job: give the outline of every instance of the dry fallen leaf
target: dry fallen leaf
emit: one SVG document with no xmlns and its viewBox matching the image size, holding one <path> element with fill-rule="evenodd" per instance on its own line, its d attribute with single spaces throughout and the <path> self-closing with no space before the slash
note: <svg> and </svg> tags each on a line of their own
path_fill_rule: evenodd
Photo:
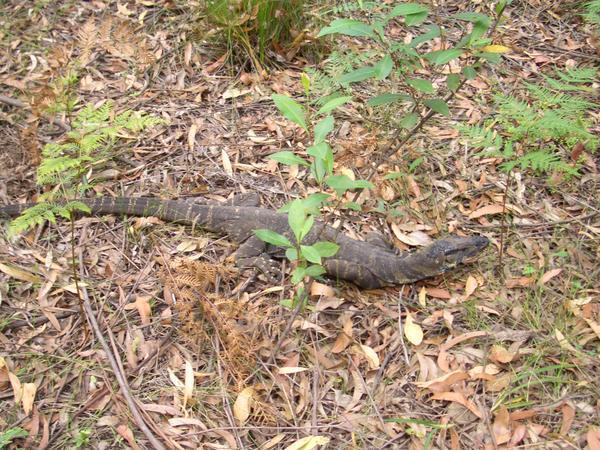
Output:
<svg viewBox="0 0 600 450">
<path fill-rule="evenodd" d="M 409 342 L 416 346 L 421 344 L 423 340 L 423 333 L 422 329 L 419 325 L 414 322 L 411 314 L 407 312 L 404 327 L 404 333 L 406 337 Z"/>
<path fill-rule="evenodd" d="M 31 413 L 37 389 L 36 383 L 25 383 L 22 388 L 23 392 L 22 399 L 22 403 L 25 414 L 28 415 Z"/>
<path fill-rule="evenodd" d="M 239 393 L 233 406 L 233 412 L 234 416 L 241 424 L 245 423 L 250 415 L 255 399 L 254 400 L 255 393 L 254 389 L 250 387 L 245 388 Z"/>
<path fill-rule="evenodd" d="M 465 397 L 462 393 L 456 392 L 438 392 L 433 394 L 432 399 L 435 400 L 441 400 L 454 402 L 458 403 L 466 408 L 470 411 L 476 416 L 481 419 L 483 418 L 483 414 L 481 412 L 474 403 L 467 399 Z"/>
<path fill-rule="evenodd" d="M 321 436 L 308 436 L 303 438 L 302 438 L 285 448 L 284 450 L 310 450 L 320 445 L 327 445 L 331 439 L 329 437 Z"/>
<path fill-rule="evenodd" d="M 378 369 L 380 365 L 380 360 L 376 352 L 369 346 L 361 344 L 359 348 L 363 351 L 362 352 L 366 358 L 369 365 L 369 368 L 372 370 Z"/>
<path fill-rule="evenodd" d="M 503 444 L 509 441 L 511 437 L 511 433 L 510 418 L 508 410 L 505 406 L 501 406 L 495 414 L 494 422 L 492 426 L 492 430 L 494 434 L 495 442 L 498 444 Z"/>
<path fill-rule="evenodd" d="M 498 214 L 502 213 L 504 209 L 502 205 L 492 204 L 493 205 L 488 205 L 474 211 L 469 214 L 469 219 L 475 219 L 487 215 L 491 215 Z"/>
</svg>

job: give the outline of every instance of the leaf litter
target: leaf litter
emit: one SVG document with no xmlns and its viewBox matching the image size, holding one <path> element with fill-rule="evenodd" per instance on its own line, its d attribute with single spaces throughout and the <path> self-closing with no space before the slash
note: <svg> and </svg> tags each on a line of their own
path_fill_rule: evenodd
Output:
<svg viewBox="0 0 600 450">
<path fill-rule="evenodd" d="M 600 334 L 598 275 L 597 166 L 588 157 L 585 177 L 549 190 L 538 180 L 519 173 L 505 203 L 505 179 L 499 172 L 497 158 L 466 160 L 452 120 L 439 118 L 405 149 L 407 161 L 425 154 L 422 171 L 397 180 L 384 179 L 385 174 L 407 169 L 400 159 L 384 163 L 374 180 L 378 194 L 388 202 L 402 200 L 399 214 L 369 214 L 346 224 L 346 232 L 357 237 L 371 230 L 386 230 L 391 242 L 402 250 L 425 244 L 445 230 L 486 234 L 498 250 L 503 214 L 511 218 L 501 266 L 494 250 L 466 269 L 406 288 L 365 292 L 348 285 L 313 283 L 311 307 L 297 317 L 280 305 L 288 287 L 267 285 L 261 276 L 232 268 L 230 241 L 147 218 L 132 220 L 87 218 L 76 221 L 76 251 L 85 267 L 85 281 L 78 286 L 90 294 L 100 326 L 114 335 L 112 346 L 149 430 L 169 448 L 424 448 L 428 448 L 599 447 L 598 343 Z M 68 12 L 32 2 L 9 2 L 2 6 L 13 35 L 0 34 L 6 53 L 0 73 L 1 93 L 11 97 L 36 92 L 30 116 L 18 109 L 2 109 L 0 171 L 2 203 L 31 199 L 35 192 L 32 176 L 40 145 L 57 134 L 51 122 L 40 121 L 38 112 L 54 95 L 43 89 L 75 53 L 84 62 L 80 96 L 90 103 L 113 97 L 121 109 L 142 109 L 168 119 L 171 124 L 120 150 L 121 161 L 95 178 L 97 194 L 155 195 L 167 198 L 206 197 L 221 201 L 239 193 L 260 192 L 266 205 L 280 206 L 288 193 L 311 192 L 306 169 L 277 165 L 266 156 L 285 148 L 303 151 L 305 132 L 278 115 L 268 99 L 271 92 L 301 95 L 298 81 L 302 68 L 298 61 L 264 79 L 243 73 L 238 80 L 225 72 L 226 55 L 212 54 L 189 43 L 179 48 L 187 19 L 169 1 L 132 3 L 96 2 L 67 5 Z M 94 448 L 109 448 L 117 433 L 132 449 L 151 446 L 131 416 L 105 352 L 92 338 L 78 309 L 77 290 L 70 265 L 68 225 L 60 224 L 11 240 L 0 237 L 0 409 L 0 431 L 25 429 L 22 446 L 69 448 L 82 441 Z M 503 70 L 471 80 L 455 106 L 460 119 L 474 124 L 490 112 L 492 84 L 509 90 L 519 79 L 534 80 L 549 66 L 570 67 L 595 56 L 568 11 L 556 3 L 533 1 L 512 12 L 500 28 L 502 46 L 513 49 Z M 336 142 L 336 170 L 356 176 L 377 150 L 378 128 L 360 122 L 349 108 Z M 56 49 L 46 54 L 36 45 L 51 29 Z M 364 192 L 362 206 L 375 209 L 375 192 Z M 64 13 L 81 27 L 74 37 Z M 449 2 L 448 10 L 463 9 L 465 2 Z M 164 8 L 176 21 L 159 19 Z M 575 158 L 582 157 L 582 148 L 572 150 Z"/>
</svg>

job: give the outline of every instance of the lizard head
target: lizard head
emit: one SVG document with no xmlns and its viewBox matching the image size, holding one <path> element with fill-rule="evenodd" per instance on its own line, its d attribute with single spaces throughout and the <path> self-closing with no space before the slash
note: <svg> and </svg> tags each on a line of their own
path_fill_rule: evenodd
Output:
<svg viewBox="0 0 600 450">
<path fill-rule="evenodd" d="M 472 257 L 478 254 L 489 244 L 489 240 L 485 237 L 481 236 L 471 236 L 467 237 L 453 236 L 438 240 L 424 249 L 424 254 L 425 258 L 430 260 L 438 271 L 438 273 L 442 273 L 452 269 Z"/>
</svg>

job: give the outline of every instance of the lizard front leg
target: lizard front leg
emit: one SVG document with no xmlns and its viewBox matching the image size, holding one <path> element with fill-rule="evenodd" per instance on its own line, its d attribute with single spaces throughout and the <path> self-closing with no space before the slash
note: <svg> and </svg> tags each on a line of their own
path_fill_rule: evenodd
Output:
<svg viewBox="0 0 600 450">
<path fill-rule="evenodd" d="M 239 268 L 255 268 L 261 271 L 267 278 L 269 282 L 276 283 L 280 281 L 282 276 L 279 266 L 270 256 L 267 252 L 267 244 L 254 235 L 248 238 L 241 244 L 236 253 L 236 263 Z"/>
</svg>

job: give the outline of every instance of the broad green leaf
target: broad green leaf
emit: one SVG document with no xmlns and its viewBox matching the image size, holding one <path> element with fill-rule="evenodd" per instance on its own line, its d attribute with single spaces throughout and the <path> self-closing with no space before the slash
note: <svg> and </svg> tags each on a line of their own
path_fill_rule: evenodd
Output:
<svg viewBox="0 0 600 450">
<path fill-rule="evenodd" d="M 424 58 L 436 65 L 442 65 L 447 63 L 452 60 L 457 58 L 465 52 L 461 49 L 454 48 L 452 49 L 435 51 L 425 54 Z"/>
<path fill-rule="evenodd" d="M 482 52 L 481 53 L 477 53 L 476 56 L 477 56 L 484 59 L 490 63 L 495 64 L 501 61 L 501 54 L 496 53 Z"/>
<path fill-rule="evenodd" d="M 333 116 L 329 115 L 317 122 L 314 128 L 314 143 L 318 144 L 324 141 L 329 133 L 334 129 L 334 120 Z"/>
<path fill-rule="evenodd" d="M 444 100 L 440 99 L 429 99 L 422 102 L 432 110 L 447 117 L 451 116 L 450 115 L 450 112 L 447 104 Z"/>
<path fill-rule="evenodd" d="M 455 92 L 458 88 L 460 85 L 461 80 L 459 75 L 457 74 L 450 74 L 447 76 L 446 83 L 450 91 Z"/>
<path fill-rule="evenodd" d="M 477 71 L 471 66 L 465 66 L 462 71 L 467 80 L 472 80 L 476 78 L 477 78 Z"/>
<path fill-rule="evenodd" d="M 388 77 L 391 72 L 393 68 L 393 61 L 390 55 L 388 53 L 385 57 L 374 66 L 376 73 L 376 78 L 379 80 L 383 80 Z"/>
<path fill-rule="evenodd" d="M 308 162 L 294 153 L 290 151 L 282 151 L 269 155 L 268 159 L 269 158 L 283 164 L 288 165 L 296 165 L 311 166 Z"/>
<path fill-rule="evenodd" d="M 457 19 L 466 21 L 474 23 L 479 22 L 490 25 L 491 21 L 490 17 L 484 14 L 473 12 L 463 12 L 454 15 L 453 17 Z"/>
<path fill-rule="evenodd" d="M 257 237 L 263 241 L 275 246 L 280 247 L 293 247 L 292 243 L 290 242 L 288 238 L 274 231 L 267 229 L 258 229 L 253 231 Z"/>
<path fill-rule="evenodd" d="M 328 101 L 317 111 L 317 115 L 326 114 L 330 112 L 340 106 L 352 100 L 353 96 L 344 96 L 340 97 L 334 98 Z"/>
<path fill-rule="evenodd" d="M 391 93 L 384 93 L 372 98 L 367 101 L 367 105 L 374 107 L 387 104 L 396 102 L 400 100 L 407 101 L 412 101 L 411 97 L 405 94 Z"/>
<path fill-rule="evenodd" d="M 399 123 L 402 128 L 407 129 L 411 129 L 417 124 L 420 119 L 420 117 L 417 113 L 413 112 L 408 114 L 401 119 Z"/>
<path fill-rule="evenodd" d="M 314 224 L 315 219 L 313 215 L 309 215 L 303 225 L 300 236 L 300 240 L 297 242 L 301 242 L 308 234 L 312 228 Z"/>
<path fill-rule="evenodd" d="M 372 27 L 369 25 L 354 19 L 335 19 L 327 26 L 321 29 L 317 36 L 318 37 L 337 33 L 350 36 L 361 37 L 375 37 Z"/>
<path fill-rule="evenodd" d="M 367 67 L 363 67 L 348 73 L 341 75 L 337 80 L 342 84 L 353 83 L 363 81 L 367 79 L 376 77 L 377 73 L 376 69 L 372 65 Z"/>
<path fill-rule="evenodd" d="M 296 248 L 294 247 L 289 247 L 291 248 L 287 248 L 285 252 L 286 258 L 290 261 L 296 261 L 298 258 L 298 253 Z"/>
<path fill-rule="evenodd" d="M 288 214 L 288 221 L 290 228 L 293 232 L 296 238 L 296 242 L 301 242 L 302 232 L 304 225 L 307 220 L 307 216 L 302 200 L 296 199 L 290 203 Z"/>
<path fill-rule="evenodd" d="M 306 124 L 305 113 L 304 108 L 298 103 L 289 97 L 284 95 L 278 94 L 273 94 L 272 98 L 275 104 L 283 116 L 287 118 L 301 127 L 308 132 L 308 128 Z"/>
<path fill-rule="evenodd" d="M 391 19 L 398 16 L 404 16 L 422 13 L 428 13 L 429 9 L 425 6 L 415 3 L 401 3 L 394 7 L 387 17 Z"/>
<path fill-rule="evenodd" d="M 469 44 L 473 45 L 481 38 L 484 36 L 490 25 L 488 20 L 487 22 L 481 21 L 477 21 L 473 23 L 473 28 L 470 34 L 469 39 Z"/>
<path fill-rule="evenodd" d="M 407 82 L 410 86 L 419 91 L 428 94 L 434 93 L 436 91 L 435 90 L 431 82 L 427 80 L 423 79 L 408 79 Z"/>
<path fill-rule="evenodd" d="M 371 183 L 366 180 L 353 180 L 345 175 L 337 175 L 328 177 L 326 181 L 327 185 L 334 189 L 340 197 L 345 191 L 353 189 L 364 188 L 371 188 L 373 187 L 372 183 Z"/>
<path fill-rule="evenodd" d="M 333 166 L 333 153 L 331 148 L 327 142 L 321 142 L 308 148 L 307 153 L 315 158 L 313 165 L 311 167 L 311 171 L 316 180 L 320 183 L 322 182 L 324 176 L 331 173 Z"/>
<path fill-rule="evenodd" d="M 422 43 L 428 41 L 437 37 L 441 35 L 441 30 L 439 26 L 435 25 L 430 25 L 428 31 L 412 39 L 412 40 L 409 44 L 411 48 L 415 48 Z"/>
<path fill-rule="evenodd" d="M 300 248 L 302 256 L 308 261 L 312 263 L 319 264 L 321 264 L 321 257 L 318 251 L 312 246 L 301 245 Z"/>
<path fill-rule="evenodd" d="M 417 25 L 421 23 L 426 19 L 428 14 L 426 11 L 422 13 L 413 14 L 405 16 L 405 20 L 404 22 L 406 26 L 410 26 Z"/>
<path fill-rule="evenodd" d="M 339 245 L 335 243 L 326 241 L 319 241 L 312 245 L 317 251 L 322 258 L 330 257 L 335 255 L 339 249 Z"/>
<path fill-rule="evenodd" d="M 326 269 L 323 266 L 319 265 L 312 265 L 308 267 L 307 267 L 305 271 L 305 275 L 313 278 L 317 278 L 326 273 Z"/>
<path fill-rule="evenodd" d="M 350 209 L 350 210 L 359 212 L 361 211 L 361 207 L 358 203 L 354 202 L 347 202 L 343 204 L 344 208 Z"/>
<path fill-rule="evenodd" d="M 298 266 L 293 270 L 291 278 L 291 283 L 295 285 L 302 281 L 304 279 L 305 275 L 306 268 L 303 266 Z"/>
</svg>

